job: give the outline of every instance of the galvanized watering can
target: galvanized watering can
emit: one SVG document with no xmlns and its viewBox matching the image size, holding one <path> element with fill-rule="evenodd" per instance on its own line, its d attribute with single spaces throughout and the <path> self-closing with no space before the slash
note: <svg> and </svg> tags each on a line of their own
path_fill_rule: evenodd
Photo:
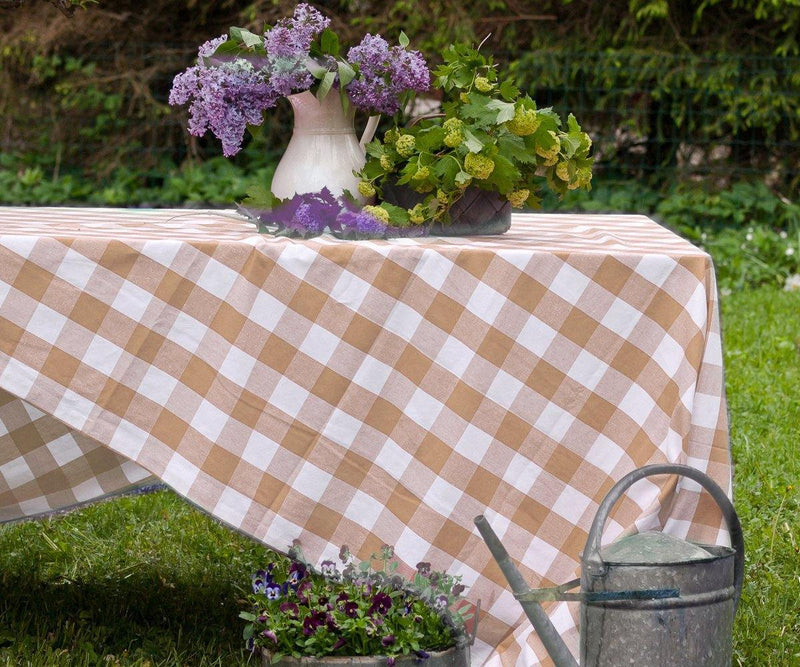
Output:
<svg viewBox="0 0 800 667">
<path fill-rule="evenodd" d="M 475 518 L 476 525 L 557 667 L 570 667 L 578 665 L 539 603 L 548 600 L 580 600 L 581 666 L 641 665 L 656 666 L 730 665 L 732 657 L 732 625 L 742 585 L 744 548 L 741 526 L 733 506 L 722 489 L 700 470 L 682 465 L 651 465 L 631 472 L 614 485 L 600 505 L 590 530 L 582 559 L 581 578 L 553 588 L 535 590 L 528 587 L 496 535 L 482 515 Z M 709 492 L 721 509 L 730 533 L 733 548 L 693 544 L 661 533 L 643 533 L 623 538 L 601 549 L 601 536 L 610 510 L 628 488 L 642 478 L 659 474 L 676 474 L 692 478 Z M 580 593 L 566 592 L 580 584 Z"/>
</svg>

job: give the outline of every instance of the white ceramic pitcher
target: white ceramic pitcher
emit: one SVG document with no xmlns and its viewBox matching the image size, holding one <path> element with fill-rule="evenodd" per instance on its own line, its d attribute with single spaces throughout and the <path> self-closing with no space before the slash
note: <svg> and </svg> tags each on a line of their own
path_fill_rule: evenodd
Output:
<svg viewBox="0 0 800 667">
<path fill-rule="evenodd" d="M 347 190 L 360 199 L 357 188 L 360 179 L 352 173 L 361 169 L 365 163 L 365 146 L 373 138 L 380 116 L 370 116 L 360 142 L 356 137 L 354 126 L 354 109 L 351 105 L 345 114 L 341 99 L 337 91 L 332 90 L 320 101 L 309 91 L 287 96 L 294 112 L 294 127 L 291 139 L 274 173 L 271 189 L 273 194 L 280 199 L 288 199 L 299 193 L 320 192 L 325 186 L 335 197 Z"/>
</svg>

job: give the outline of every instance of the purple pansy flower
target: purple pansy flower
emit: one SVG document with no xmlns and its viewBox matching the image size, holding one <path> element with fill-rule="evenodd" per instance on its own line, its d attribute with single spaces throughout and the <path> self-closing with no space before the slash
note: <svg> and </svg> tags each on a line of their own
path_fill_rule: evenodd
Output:
<svg viewBox="0 0 800 667">
<path fill-rule="evenodd" d="M 279 608 L 281 613 L 291 618 L 299 618 L 299 607 L 295 602 L 286 601 L 281 603 Z"/>
<path fill-rule="evenodd" d="M 379 592 L 372 597 L 371 604 L 369 611 L 370 614 L 378 613 L 384 615 L 388 612 L 392 605 L 392 600 L 390 596 L 385 593 Z"/>
<path fill-rule="evenodd" d="M 334 561 L 326 560 L 321 563 L 320 568 L 323 575 L 327 577 L 334 577 L 338 574 L 338 570 L 336 565 Z"/>
<path fill-rule="evenodd" d="M 347 601 L 343 606 L 342 610 L 345 615 L 351 618 L 355 618 L 357 614 L 359 608 L 357 603 L 353 601 Z"/>
<path fill-rule="evenodd" d="M 447 596 L 443 594 L 439 594 L 433 601 L 433 605 L 434 609 L 438 611 L 442 611 L 446 609 L 449 601 Z"/>
<path fill-rule="evenodd" d="M 268 600 L 276 600 L 281 598 L 284 592 L 283 586 L 275 582 L 268 582 L 265 587 L 264 593 Z"/>
</svg>

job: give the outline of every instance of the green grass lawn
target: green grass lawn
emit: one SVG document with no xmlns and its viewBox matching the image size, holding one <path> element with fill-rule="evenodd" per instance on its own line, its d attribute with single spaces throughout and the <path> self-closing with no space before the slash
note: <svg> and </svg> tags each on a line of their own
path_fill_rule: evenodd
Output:
<svg viewBox="0 0 800 667">
<path fill-rule="evenodd" d="M 167 491 L 148 495 L 118 499 L 58 518 L 0 527 L 0 664 L 33 666 L 146 665 L 257 665 L 242 648 L 239 613 L 251 572 L 270 558 L 267 549 L 218 525 Z M 800 422 L 800 294 L 765 289 L 726 296 L 721 303 L 735 470 L 735 502 L 744 527 L 747 549 L 745 584 L 735 630 L 735 665 L 800 665 L 800 520 L 800 450 L 797 439 Z"/>
</svg>

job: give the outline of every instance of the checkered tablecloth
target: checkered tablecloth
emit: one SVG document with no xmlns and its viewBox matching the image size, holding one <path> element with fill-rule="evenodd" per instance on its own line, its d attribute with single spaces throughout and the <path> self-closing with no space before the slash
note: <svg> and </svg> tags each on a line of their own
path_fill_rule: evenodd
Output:
<svg viewBox="0 0 800 667">
<path fill-rule="evenodd" d="M 532 586 L 562 583 L 577 575 L 579 555 L 598 504 L 615 481 L 634 468 L 653 462 L 684 462 L 696 466 L 730 490 L 730 462 L 715 280 L 709 256 L 642 216 L 574 215 L 516 215 L 509 233 L 494 237 L 346 242 L 327 236 L 304 241 L 260 235 L 235 213 L 58 208 L 4 208 L 0 210 L 0 521 L 32 516 L 109 494 L 154 476 L 225 523 L 281 550 L 297 539 L 313 561 L 336 557 L 342 543 L 362 558 L 388 543 L 409 569 L 421 560 L 465 578 L 471 600 L 483 601 L 475 664 L 534 666 L 545 653 L 472 523 L 484 513 Z M 606 540 L 634 527 L 655 527 L 710 543 L 727 539 L 717 510 L 693 482 L 656 478 L 639 482 L 611 515 Z M 550 606 L 551 618 L 571 646 L 576 647 L 575 608 L 563 603 Z"/>
</svg>

